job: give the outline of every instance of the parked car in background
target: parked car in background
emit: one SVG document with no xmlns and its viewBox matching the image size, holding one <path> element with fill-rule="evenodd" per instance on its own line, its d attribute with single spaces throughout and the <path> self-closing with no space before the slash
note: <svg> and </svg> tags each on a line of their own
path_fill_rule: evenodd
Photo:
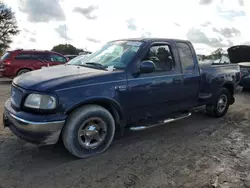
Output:
<svg viewBox="0 0 250 188">
<path fill-rule="evenodd" d="M 79 59 L 83 60 L 89 56 L 89 54 L 85 54 L 83 55 L 79 55 L 69 61 L 75 61 Z"/>
<path fill-rule="evenodd" d="M 69 60 L 70 60 L 78 56 L 79 55 L 65 55 L 65 57 Z"/>
<path fill-rule="evenodd" d="M 228 49 L 228 52 L 231 63 L 235 63 L 239 65 L 241 70 L 242 78 L 240 84 L 244 89 L 249 89 L 250 87 L 250 46 L 244 45 L 236 45 L 238 46 L 233 46 Z"/>
<path fill-rule="evenodd" d="M 28 72 L 34 70 L 40 69 L 43 67 L 58 65 L 66 63 L 68 61 L 67 58 L 60 54 L 55 52 L 48 51 L 26 50 L 15 50 L 13 51 L 7 51 L 0 59 L 0 76 L 12 78 Z"/>
<path fill-rule="evenodd" d="M 35 71 L 34 73 L 28 73 L 14 79 L 12 86 L 10 98 L 5 104 L 4 119 L 4 126 L 10 128 L 12 132 L 25 140 L 41 144 L 55 144 L 61 137 L 66 148 L 74 155 L 81 158 L 89 157 L 103 152 L 108 148 L 116 134 L 122 134 L 125 127 L 133 131 L 137 131 L 146 129 L 185 118 L 190 117 L 192 108 L 205 105 L 208 114 L 215 117 L 222 117 L 227 113 L 229 106 L 235 102 L 234 96 L 236 88 L 240 80 L 240 70 L 237 64 L 212 65 L 208 63 L 198 64 L 197 56 L 191 42 L 183 40 L 165 39 L 148 39 L 126 39 L 109 42 L 103 48 L 84 59 L 78 58 L 73 59 L 64 66 L 57 66 Z"/>
</svg>

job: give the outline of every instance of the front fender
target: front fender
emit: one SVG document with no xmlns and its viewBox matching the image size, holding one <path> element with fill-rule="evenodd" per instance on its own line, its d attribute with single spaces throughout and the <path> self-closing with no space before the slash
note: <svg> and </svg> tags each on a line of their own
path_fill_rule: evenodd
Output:
<svg viewBox="0 0 250 188">
<path fill-rule="evenodd" d="M 115 100 L 111 98 L 105 97 L 99 97 L 101 96 L 97 97 L 98 96 L 94 97 L 87 98 L 72 106 L 68 109 L 66 110 L 66 114 L 68 114 L 74 110 L 80 107 L 81 106 L 88 104 L 97 104 L 102 106 L 103 105 L 107 104 L 113 106 L 117 111 L 120 117 L 120 119 L 124 119 L 124 112 L 120 104 Z"/>
</svg>

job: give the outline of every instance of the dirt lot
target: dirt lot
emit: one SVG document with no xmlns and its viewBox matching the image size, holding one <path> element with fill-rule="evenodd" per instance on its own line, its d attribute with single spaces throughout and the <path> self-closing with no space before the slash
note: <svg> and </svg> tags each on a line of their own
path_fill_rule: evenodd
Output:
<svg viewBox="0 0 250 188">
<path fill-rule="evenodd" d="M 215 119 L 208 117 L 203 113 L 203 109 L 196 111 L 191 118 L 142 132 L 132 133 L 127 131 L 122 139 L 116 140 L 108 151 L 101 155 L 89 159 L 81 160 L 72 157 L 61 145 L 37 147 L 19 139 L 11 133 L 8 129 L 4 130 L 1 124 L 0 133 L 0 188 L 23 187 L 45 188 L 56 187 L 77 187 L 105 187 L 109 188 L 116 187 L 162 187 L 184 187 L 201 188 L 220 187 L 224 188 L 233 187 L 250 187 L 250 127 L 249 123 L 250 107 L 250 92 L 243 92 L 237 96 L 236 103 L 230 109 L 229 113 L 223 119 Z M 10 84 L 6 83 L 0 83 L 0 112 L 2 115 L 2 110 L 4 103 L 8 96 Z"/>
</svg>

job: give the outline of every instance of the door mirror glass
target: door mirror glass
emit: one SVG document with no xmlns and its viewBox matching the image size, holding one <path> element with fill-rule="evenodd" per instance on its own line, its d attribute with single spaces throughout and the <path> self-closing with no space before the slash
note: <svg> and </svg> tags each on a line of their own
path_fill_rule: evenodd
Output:
<svg viewBox="0 0 250 188">
<path fill-rule="evenodd" d="M 141 61 L 140 68 L 140 73 L 150 73 L 155 71 L 155 64 L 152 62 L 154 61 L 146 60 L 142 62 Z"/>
</svg>

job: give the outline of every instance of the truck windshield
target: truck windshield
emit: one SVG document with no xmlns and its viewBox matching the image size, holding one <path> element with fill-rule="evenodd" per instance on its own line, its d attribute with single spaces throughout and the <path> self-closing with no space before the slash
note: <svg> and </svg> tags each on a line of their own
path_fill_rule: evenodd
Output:
<svg viewBox="0 0 250 188">
<path fill-rule="evenodd" d="M 99 64 L 101 66 L 105 68 L 107 68 L 111 67 L 115 69 L 122 69 L 126 68 L 127 64 L 130 62 L 137 52 L 142 44 L 142 42 L 136 41 L 117 41 L 113 42 L 110 42 L 105 45 L 99 50 L 92 54 L 87 57 L 77 58 L 73 59 L 66 64 L 72 65 L 87 66 L 95 65 Z"/>
</svg>

